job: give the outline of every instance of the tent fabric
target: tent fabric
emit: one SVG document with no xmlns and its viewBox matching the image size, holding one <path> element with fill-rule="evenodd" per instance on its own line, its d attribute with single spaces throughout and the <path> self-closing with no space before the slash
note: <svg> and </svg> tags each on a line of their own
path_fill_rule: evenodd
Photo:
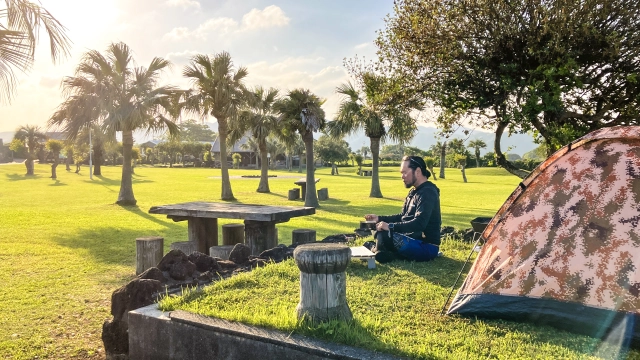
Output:
<svg viewBox="0 0 640 360">
<path fill-rule="evenodd" d="M 489 306 L 504 301 L 523 300 L 570 307 L 576 305 L 617 313 L 627 313 L 636 316 L 640 311 L 640 234 L 637 228 L 640 218 L 640 126 L 627 126 L 602 129 L 590 133 L 558 151 L 537 167 L 513 192 L 487 226 L 482 235 L 486 242 L 447 313 L 512 318 L 509 306 Z M 580 332 L 581 323 L 576 314 L 574 328 Z M 479 315 L 478 308 L 485 309 Z"/>
</svg>

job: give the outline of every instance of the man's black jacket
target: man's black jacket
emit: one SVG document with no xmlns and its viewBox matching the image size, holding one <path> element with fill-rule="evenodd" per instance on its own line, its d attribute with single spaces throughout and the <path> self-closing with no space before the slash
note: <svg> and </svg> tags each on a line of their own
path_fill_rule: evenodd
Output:
<svg viewBox="0 0 640 360">
<path fill-rule="evenodd" d="M 379 216 L 378 220 L 394 224 L 394 232 L 401 233 L 413 238 L 421 240 L 436 245 L 440 245 L 440 237 L 441 217 L 439 197 L 439 189 L 432 183 L 427 181 L 417 187 L 410 190 L 404 203 L 402 211 L 400 214 L 385 216 Z"/>
</svg>

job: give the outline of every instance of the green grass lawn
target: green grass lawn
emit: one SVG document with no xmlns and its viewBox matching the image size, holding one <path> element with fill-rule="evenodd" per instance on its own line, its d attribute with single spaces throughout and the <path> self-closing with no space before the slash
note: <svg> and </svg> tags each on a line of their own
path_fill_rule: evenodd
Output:
<svg viewBox="0 0 640 360">
<path fill-rule="evenodd" d="M 64 165 L 58 166 L 58 180 L 49 179 L 49 165 L 36 165 L 36 176 L 26 178 L 24 165 L 2 165 L 0 169 L 0 244 L 3 250 L 0 256 L 0 358 L 19 359 L 105 358 L 101 338 L 102 322 L 110 317 L 110 294 L 135 276 L 135 237 L 156 235 L 165 237 L 165 252 L 173 241 L 186 241 L 186 222 L 175 223 L 163 216 L 147 214 L 152 205 L 200 200 L 217 201 L 220 195 L 220 170 L 210 169 L 137 167 L 134 179 L 134 192 L 138 202 L 138 207 L 121 207 L 114 204 L 118 193 L 121 168 L 103 167 L 103 176 L 90 180 L 85 166 L 80 174 L 64 171 Z M 395 263 L 370 271 L 361 263 L 349 267 L 350 285 L 350 302 L 356 296 L 358 306 L 353 308 L 359 334 L 379 348 L 386 350 L 392 349 L 408 335 L 416 333 L 430 339 L 439 338 L 438 347 L 432 348 L 416 343 L 416 349 L 399 352 L 446 358 L 465 353 L 470 357 L 504 357 L 511 353 L 526 357 L 542 354 L 560 354 L 569 358 L 585 356 L 598 348 L 590 339 L 563 333 L 558 340 L 555 331 L 501 322 L 486 322 L 436 316 L 453 277 L 433 277 L 431 266 L 447 268 L 446 273 L 457 273 L 468 246 L 452 242 L 446 251 L 447 258 L 427 264 Z M 292 230 L 298 228 L 315 228 L 319 239 L 331 234 L 351 232 L 366 213 L 388 214 L 398 212 L 407 191 L 402 185 L 396 168 L 383 168 L 381 175 L 382 199 L 369 199 L 370 178 L 355 176 L 353 168 L 341 168 L 341 176 L 329 176 L 330 168 L 317 170 L 318 187 L 328 187 L 330 200 L 321 203 L 316 215 L 294 219 L 278 225 L 280 242 L 290 243 Z M 499 169 L 468 169 L 469 183 L 463 184 L 459 170 L 447 169 L 447 179 L 435 182 L 441 190 L 443 224 L 466 229 L 473 217 L 493 215 L 520 180 Z M 233 192 L 239 202 L 280 205 L 302 205 L 302 201 L 287 201 L 287 190 L 295 187 L 293 182 L 304 174 L 279 171 L 276 178 L 270 178 L 271 195 L 255 193 L 259 179 L 232 179 Z M 395 316 L 402 316 L 401 310 L 409 305 L 424 314 L 397 333 L 387 333 L 389 320 L 380 318 L 378 306 L 389 307 Z M 400 282 L 400 300 L 380 306 L 386 288 Z M 296 278 L 294 265 L 289 262 L 265 271 L 284 272 L 286 281 Z M 298 290 L 287 285 L 288 294 L 282 303 L 289 307 Z M 230 170 L 231 175 L 258 174 L 258 170 Z M 315 333 L 333 333 L 333 328 L 300 330 Z M 244 276 L 232 281 L 244 282 Z M 233 283 L 219 286 L 238 286 Z M 221 219 L 219 226 L 228 222 Z"/>
</svg>

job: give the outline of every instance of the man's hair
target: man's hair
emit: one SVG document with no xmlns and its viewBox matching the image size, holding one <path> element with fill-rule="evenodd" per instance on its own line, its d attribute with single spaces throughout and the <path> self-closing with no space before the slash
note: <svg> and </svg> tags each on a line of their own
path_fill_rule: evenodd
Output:
<svg viewBox="0 0 640 360">
<path fill-rule="evenodd" d="M 407 155 L 402 158 L 402 161 L 406 161 L 408 162 L 408 166 L 410 169 L 414 169 L 414 170 L 419 168 L 424 176 L 428 179 L 431 175 L 431 174 L 426 168 L 426 164 L 422 157 L 411 155 Z"/>
</svg>

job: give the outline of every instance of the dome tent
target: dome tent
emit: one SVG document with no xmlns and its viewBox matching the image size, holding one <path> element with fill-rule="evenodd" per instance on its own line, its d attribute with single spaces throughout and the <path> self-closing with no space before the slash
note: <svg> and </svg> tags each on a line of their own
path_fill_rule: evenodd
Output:
<svg viewBox="0 0 640 360">
<path fill-rule="evenodd" d="M 640 125 L 600 129 L 588 134 L 558 151 L 542 163 L 517 187 L 483 231 L 484 245 L 464 282 L 448 309 L 449 314 L 534 322 L 600 338 L 604 337 L 614 329 L 624 342 L 640 339 L 640 261 L 640 232 L 637 228 L 640 217 Z"/>
</svg>

